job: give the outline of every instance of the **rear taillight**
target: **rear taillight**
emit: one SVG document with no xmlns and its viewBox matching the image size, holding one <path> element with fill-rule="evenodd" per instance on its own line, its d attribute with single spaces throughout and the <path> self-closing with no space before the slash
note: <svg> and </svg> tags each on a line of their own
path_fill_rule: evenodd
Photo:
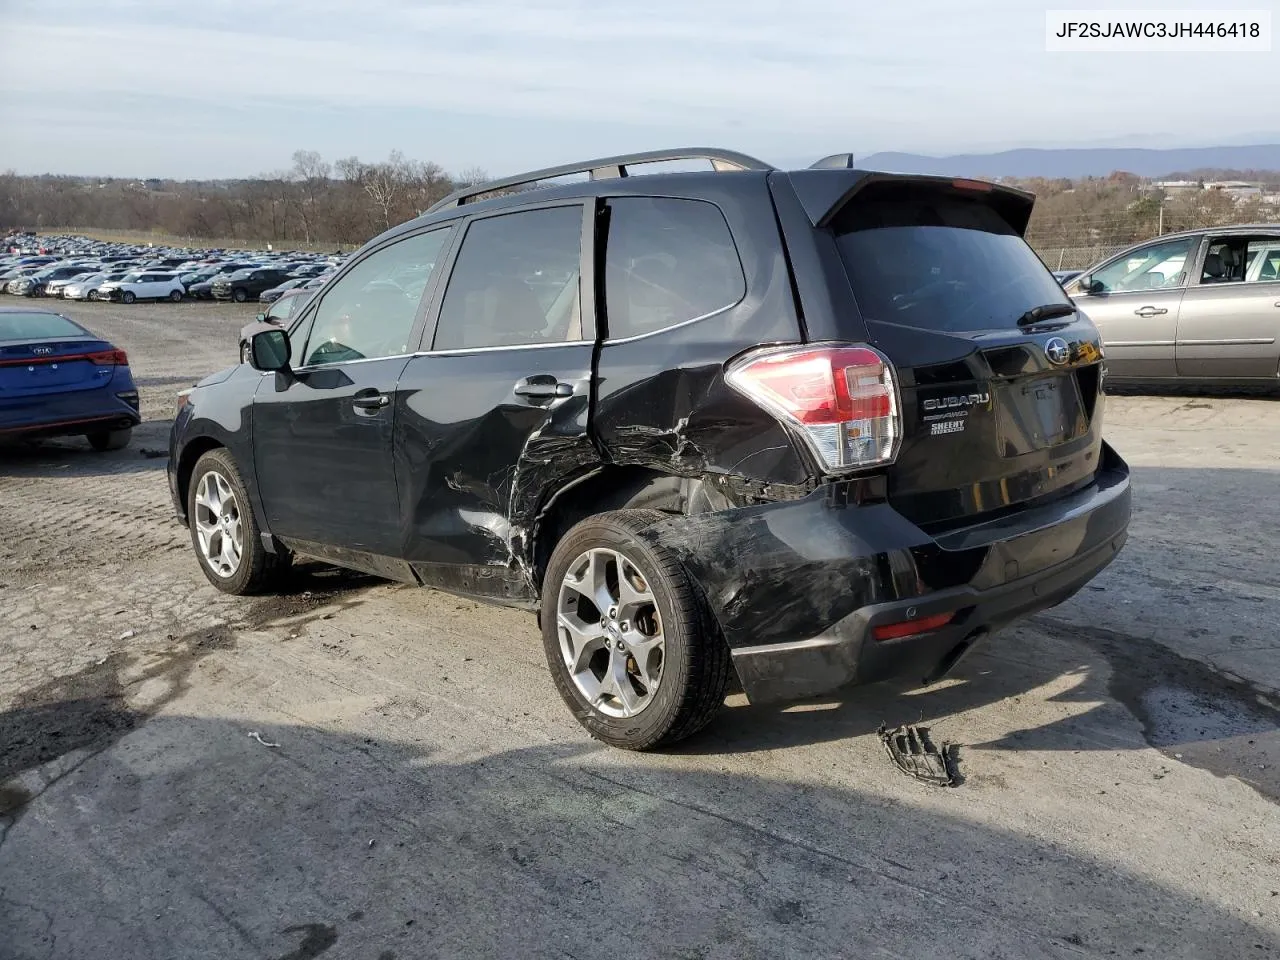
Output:
<svg viewBox="0 0 1280 960">
<path fill-rule="evenodd" d="M 112 366 L 123 366 L 128 365 L 128 359 L 126 351 L 115 349 L 87 354 L 85 358 L 95 365 Z"/>
<path fill-rule="evenodd" d="M 901 414 L 894 369 L 888 359 L 870 346 L 811 345 L 771 349 L 757 352 L 733 363 L 725 375 L 729 385 L 798 428 L 810 447 L 829 471 L 844 471 L 891 463 L 897 454 L 901 436 Z"/>
</svg>

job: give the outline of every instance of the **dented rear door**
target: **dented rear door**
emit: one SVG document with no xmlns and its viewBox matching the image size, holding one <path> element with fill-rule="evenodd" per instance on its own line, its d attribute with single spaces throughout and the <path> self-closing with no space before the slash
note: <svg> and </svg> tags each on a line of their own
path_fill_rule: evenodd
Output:
<svg viewBox="0 0 1280 960">
<path fill-rule="evenodd" d="M 555 202 L 471 218 L 446 270 L 448 278 L 431 309 L 434 319 L 427 349 L 412 358 L 400 383 L 401 404 L 395 430 L 404 556 L 424 582 L 460 593 L 511 600 L 532 599 L 533 589 L 525 554 L 534 520 L 550 492 L 594 466 L 598 459 L 588 435 L 594 333 L 590 261 L 582 255 L 591 222 L 582 200 Z"/>
</svg>

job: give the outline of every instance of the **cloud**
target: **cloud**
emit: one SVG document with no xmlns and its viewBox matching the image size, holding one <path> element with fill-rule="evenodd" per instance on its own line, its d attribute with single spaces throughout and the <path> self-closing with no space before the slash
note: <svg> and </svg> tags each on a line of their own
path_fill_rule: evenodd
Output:
<svg viewBox="0 0 1280 960">
<path fill-rule="evenodd" d="M 535 157 L 592 140 L 592 130 L 611 129 L 612 143 L 692 131 L 741 147 L 774 151 L 899 148 L 947 153 L 993 144 L 1125 136 L 1178 127 L 1198 94 L 1157 82 L 1183 60 L 1044 54 L 1044 12 L 1019 0 L 992 0 L 969 8 L 937 0 L 892 5 L 823 0 L 650 0 L 644 4 L 605 0 L 458 0 L 452 3 L 212 0 L 172 8 L 163 16 L 142 0 L 11 0 L 0 42 L 0 120 L 16 142 L 0 150 L 26 157 L 47 154 L 40 126 L 14 119 L 34 105 L 77 95 L 97 104 L 102 116 L 128 128 L 113 100 L 150 95 L 188 102 L 190 119 L 212 130 L 229 109 L 248 114 L 268 139 L 279 136 L 349 154 L 364 147 L 339 145 L 343 129 L 366 129 L 365 118 L 390 112 L 408 127 L 387 134 L 408 151 L 429 138 L 414 125 L 414 111 L 457 151 L 501 140 L 504 128 L 520 129 L 521 140 L 503 151 Z M 1210 136 L 1256 126 L 1256 104 L 1274 102 L 1280 83 L 1257 56 L 1215 59 L 1213 92 L 1205 88 L 1195 133 Z M 1221 98 L 1234 79 L 1253 92 L 1249 98 Z M 472 154 L 468 161 L 495 167 L 492 159 Z"/>
</svg>

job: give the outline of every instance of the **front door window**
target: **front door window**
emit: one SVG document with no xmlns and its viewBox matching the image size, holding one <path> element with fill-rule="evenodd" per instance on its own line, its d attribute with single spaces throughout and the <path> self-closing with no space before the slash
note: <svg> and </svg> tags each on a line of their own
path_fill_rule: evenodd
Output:
<svg viewBox="0 0 1280 960">
<path fill-rule="evenodd" d="M 1150 244 L 1118 259 L 1091 274 L 1095 293 L 1111 293 L 1178 288 L 1184 283 L 1188 260 L 1194 249 L 1196 238 L 1186 237 Z"/>
</svg>

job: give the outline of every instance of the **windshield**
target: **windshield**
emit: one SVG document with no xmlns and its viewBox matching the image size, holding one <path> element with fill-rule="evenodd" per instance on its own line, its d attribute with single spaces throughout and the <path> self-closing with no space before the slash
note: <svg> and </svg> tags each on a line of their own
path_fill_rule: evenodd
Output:
<svg viewBox="0 0 1280 960">
<path fill-rule="evenodd" d="M 916 201 L 853 203 L 837 222 L 837 244 L 860 309 L 866 319 L 932 330 L 960 332 L 1013 327 L 1025 312 L 1037 306 L 1070 302 L 1058 282 L 1019 235 L 993 210 L 983 204 L 959 199 L 927 198 Z"/>
<path fill-rule="evenodd" d="M 85 331 L 71 321 L 56 313 L 34 312 L 0 312 L 0 341 L 21 341 L 73 336 L 80 337 L 85 336 Z"/>
</svg>

